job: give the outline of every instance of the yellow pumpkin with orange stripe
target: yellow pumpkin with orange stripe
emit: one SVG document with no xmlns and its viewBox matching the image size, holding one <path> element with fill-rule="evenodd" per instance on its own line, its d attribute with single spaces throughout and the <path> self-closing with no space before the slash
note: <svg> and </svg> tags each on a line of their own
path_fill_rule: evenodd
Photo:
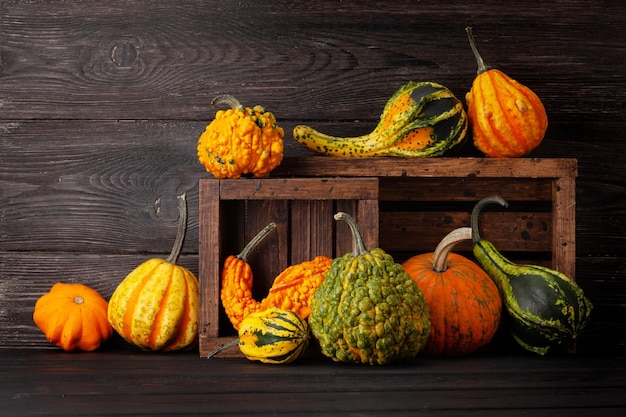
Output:
<svg viewBox="0 0 626 417">
<path fill-rule="evenodd" d="M 171 351 L 189 348 L 197 343 L 198 327 L 199 287 L 197 278 L 192 272 L 176 263 L 181 250 L 186 229 L 187 209 L 185 194 L 179 197 L 180 220 L 175 244 L 167 259 L 152 258 L 144 262 L 128 274 L 115 290 L 109 302 L 107 315 L 109 323 L 126 341 L 144 350 L 155 351 Z"/>
</svg>

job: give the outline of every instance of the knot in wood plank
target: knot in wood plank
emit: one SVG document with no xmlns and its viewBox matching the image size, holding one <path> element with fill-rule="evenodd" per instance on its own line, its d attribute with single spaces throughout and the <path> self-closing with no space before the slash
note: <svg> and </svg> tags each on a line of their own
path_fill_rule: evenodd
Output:
<svg viewBox="0 0 626 417">
<path fill-rule="evenodd" d="M 111 59 L 117 66 L 122 67 L 132 67 L 137 59 L 138 53 L 136 47 L 130 43 L 126 41 L 122 41 L 121 43 L 113 46 L 111 50 Z"/>
</svg>

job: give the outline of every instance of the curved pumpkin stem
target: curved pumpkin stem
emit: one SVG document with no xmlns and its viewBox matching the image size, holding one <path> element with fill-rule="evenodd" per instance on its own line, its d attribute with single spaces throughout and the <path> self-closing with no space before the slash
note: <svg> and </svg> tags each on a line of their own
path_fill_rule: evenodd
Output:
<svg viewBox="0 0 626 417">
<path fill-rule="evenodd" d="M 170 254 L 166 259 L 165 262 L 169 263 L 176 264 L 182 248 L 186 232 L 187 222 L 187 209 L 186 194 L 183 194 L 178 197 L 179 220 L 177 234 L 172 250 Z"/>
<path fill-rule="evenodd" d="M 447 269 L 447 258 L 453 247 L 459 242 L 463 240 L 468 240 L 472 238 L 472 229 L 469 227 L 462 227 L 454 230 L 447 234 L 436 247 L 433 258 L 433 271 L 438 272 L 445 272 Z"/>
<path fill-rule="evenodd" d="M 216 97 L 212 100 L 211 105 L 216 105 L 225 104 L 229 106 L 230 108 L 235 109 L 241 106 L 240 102 L 233 96 L 228 94 L 224 94 Z"/>
<path fill-rule="evenodd" d="M 273 221 L 266 226 L 259 232 L 254 237 L 244 248 L 241 253 L 236 256 L 239 259 L 247 263 L 247 258 L 250 253 L 276 226 L 276 225 Z"/>
<path fill-rule="evenodd" d="M 223 345 L 211 352 L 207 355 L 207 359 L 209 359 L 221 352 L 228 349 L 238 345 L 239 341 L 239 337 Z"/>
<path fill-rule="evenodd" d="M 492 197 L 487 197 L 479 201 L 472 210 L 471 219 L 472 239 L 474 243 L 479 242 L 480 238 L 478 227 L 478 218 L 481 211 L 483 207 L 489 204 L 497 203 L 504 207 L 508 207 L 508 202 L 500 196 L 490 196 Z"/>
<path fill-rule="evenodd" d="M 361 233 L 355 220 L 351 216 L 344 212 L 339 212 L 334 215 L 334 219 L 338 221 L 342 220 L 347 222 L 351 230 L 353 238 L 353 251 L 352 253 L 354 257 L 366 254 L 369 252 L 365 247 L 363 241 Z"/>
<path fill-rule="evenodd" d="M 485 63 L 477 47 L 475 39 L 472 32 L 472 28 L 468 26 L 465 29 L 469 39 L 470 46 L 477 62 L 478 66 L 477 75 L 478 75 L 490 69 Z"/>
</svg>

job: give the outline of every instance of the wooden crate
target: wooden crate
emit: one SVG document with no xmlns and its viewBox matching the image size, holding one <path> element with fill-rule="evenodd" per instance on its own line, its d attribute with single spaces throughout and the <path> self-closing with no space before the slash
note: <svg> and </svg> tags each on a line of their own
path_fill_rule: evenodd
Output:
<svg viewBox="0 0 626 417">
<path fill-rule="evenodd" d="M 226 257 L 239 254 L 247 242 L 271 221 L 279 226 L 263 240 L 248 259 L 254 274 L 253 290 L 255 299 L 261 300 L 267 293 L 275 276 L 290 265 L 310 260 L 319 255 L 334 257 L 352 250 L 352 239 L 347 225 L 343 222 L 336 222 L 332 216 L 338 211 L 343 211 L 353 216 L 359 224 L 367 225 L 362 231 L 365 244 L 369 247 L 378 247 L 378 178 L 268 178 L 228 180 L 202 179 L 199 185 L 200 204 L 199 217 L 200 226 L 199 275 L 201 291 L 200 318 L 200 354 L 204 356 L 224 343 L 233 339 L 235 332 L 225 315 L 219 298 L 221 267 Z M 238 348 L 223 352 L 222 356 L 239 355 Z"/>
<path fill-rule="evenodd" d="M 381 246 L 400 262 L 413 255 L 433 251 L 440 239 L 455 228 L 469 225 L 471 209 L 478 200 L 491 195 L 500 195 L 509 202 L 509 208 L 488 206 L 480 218 L 482 237 L 493 242 L 505 255 L 518 262 L 546 265 L 575 277 L 575 179 L 577 175 L 577 161 L 573 159 L 536 159 L 438 158 L 416 159 L 376 158 L 358 160 L 327 157 L 287 158 L 268 180 L 200 180 L 200 280 L 202 292 L 200 314 L 200 354 L 204 355 L 234 336 L 234 331 L 223 315 L 219 300 L 219 282 L 220 266 L 226 255 L 239 253 L 245 242 L 271 219 L 279 224 L 281 232 L 268 239 L 267 246 L 258 248 L 259 255 L 273 257 L 269 265 L 257 259 L 251 261 L 255 271 L 262 271 L 255 297 L 260 300 L 267 292 L 274 276 L 289 264 L 308 259 L 317 254 L 342 254 L 350 249 L 349 231 L 333 227 L 332 213 L 338 207 L 358 208 L 358 219 L 367 235 L 367 246 Z M 457 246 L 454 251 L 470 256 L 471 242 Z M 239 354 L 236 348 L 230 353 Z"/>
</svg>

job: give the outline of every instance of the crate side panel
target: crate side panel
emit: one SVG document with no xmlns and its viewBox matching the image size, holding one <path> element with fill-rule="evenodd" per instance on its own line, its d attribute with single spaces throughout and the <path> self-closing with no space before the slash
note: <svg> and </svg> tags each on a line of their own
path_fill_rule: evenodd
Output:
<svg viewBox="0 0 626 417">
<path fill-rule="evenodd" d="M 220 234 L 219 223 L 214 223 L 214 219 L 219 219 L 220 214 L 219 183 L 212 181 L 204 181 L 199 183 L 199 224 L 212 227 L 201 227 L 199 233 L 199 283 L 201 293 L 199 311 L 199 335 L 201 345 L 204 338 L 219 336 L 219 281 L 220 265 L 219 240 Z"/>
</svg>

